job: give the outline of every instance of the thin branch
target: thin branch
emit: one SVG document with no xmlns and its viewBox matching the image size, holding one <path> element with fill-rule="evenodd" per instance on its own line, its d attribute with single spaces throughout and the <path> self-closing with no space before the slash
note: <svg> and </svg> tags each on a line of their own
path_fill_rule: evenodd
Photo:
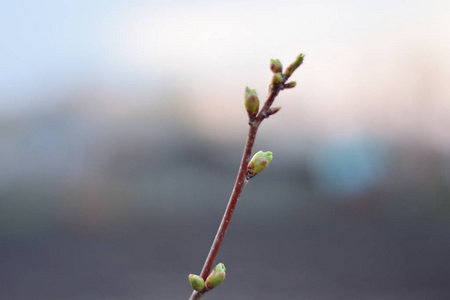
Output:
<svg viewBox="0 0 450 300">
<path fill-rule="evenodd" d="M 200 276 L 205 280 L 211 271 L 225 234 L 230 222 L 239 198 L 244 188 L 248 181 L 246 178 L 247 168 L 250 158 L 256 135 L 260 121 L 254 125 L 250 125 L 247 139 L 238 173 L 233 190 L 231 195 L 220 225 L 214 239 L 208 255 L 206 259 Z M 194 291 L 190 298 L 191 300 L 200 299 L 206 291 L 200 292 Z"/>
<path fill-rule="evenodd" d="M 263 108 L 255 119 L 249 122 L 249 130 L 239 169 L 238 173 L 229 201 L 221 222 L 205 262 L 200 276 L 205 280 L 211 271 L 225 234 L 230 222 L 236 206 L 239 199 L 245 186 L 248 182 L 247 175 L 247 167 L 252 153 L 253 147 L 259 126 L 263 120 L 263 119 L 268 117 L 267 110 L 269 109 L 280 89 L 271 92 L 268 97 Z M 205 292 L 193 291 L 190 300 L 200 299 Z"/>
<path fill-rule="evenodd" d="M 280 91 L 285 88 L 285 83 L 292 73 L 301 63 L 304 55 L 300 54 L 296 61 L 287 68 L 293 69 L 282 76 L 282 82 L 274 83 L 274 81 L 270 87 L 269 94 L 260 112 L 255 117 L 250 117 L 248 134 L 236 180 L 227 206 L 221 222 L 206 259 L 200 276 L 205 280 L 211 272 L 214 263 L 224 237 L 239 199 L 245 186 L 248 182 L 249 176 L 247 167 L 249 163 L 258 129 L 262 121 L 270 116 L 271 114 L 269 110 Z M 190 300 L 198 300 L 206 293 L 206 288 L 201 291 L 193 291 Z M 299 63 L 295 66 L 293 65 Z"/>
</svg>

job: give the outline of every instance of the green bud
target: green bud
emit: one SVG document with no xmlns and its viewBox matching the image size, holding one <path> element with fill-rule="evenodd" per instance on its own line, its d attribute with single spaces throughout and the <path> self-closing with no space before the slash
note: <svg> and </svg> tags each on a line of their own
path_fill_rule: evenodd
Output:
<svg viewBox="0 0 450 300">
<path fill-rule="evenodd" d="M 259 99 L 257 94 L 255 90 L 252 90 L 247 87 L 246 86 L 245 95 L 245 107 L 249 116 L 249 118 L 252 118 L 256 116 L 258 112 L 259 108 Z"/>
<path fill-rule="evenodd" d="M 296 69 L 302 64 L 304 57 L 304 55 L 302 54 L 300 54 L 293 63 L 288 66 L 284 74 L 285 74 L 286 78 L 287 77 L 291 76 Z"/>
<path fill-rule="evenodd" d="M 255 176 L 266 168 L 268 164 L 272 161 L 273 157 L 273 156 L 272 152 L 268 151 L 267 152 L 259 151 L 252 158 L 248 165 L 247 170 L 247 174 L 249 178 L 253 177 Z"/>
<path fill-rule="evenodd" d="M 271 59 L 270 68 L 273 73 L 278 73 L 282 72 L 282 66 L 281 62 L 277 59 Z"/>
<path fill-rule="evenodd" d="M 219 263 L 213 270 L 207 278 L 205 282 L 205 286 L 207 290 L 210 290 L 216 287 L 221 284 L 224 280 L 226 275 L 226 269 L 223 263 Z"/>
<path fill-rule="evenodd" d="M 205 283 L 202 277 L 199 276 L 194 274 L 190 274 L 189 277 L 189 281 L 191 285 L 194 289 L 194 290 L 198 291 L 202 291 L 204 288 L 205 287 Z"/>
<path fill-rule="evenodd" d="M 275 85 L 281 84 L 283 81 L 283 77 L 281 73 L 275 73 L 272 78 L 272 84 Z"/>
<path fill-rule="evenodd" d="M 296 86 L 296 82 L 294 81 L 290 82 L 289 82 L 285 84 L 285 87 L 286 89 L 293 88 Z"/>
<path fill-rule="evenodd" d="M 272 107 L 268 109 L 268 112 L 267 110 L 268 115 L 272 115 L 278 112 L 281 108 L 282 107 L 278 106 L 276 107 Z"/>
</svg>

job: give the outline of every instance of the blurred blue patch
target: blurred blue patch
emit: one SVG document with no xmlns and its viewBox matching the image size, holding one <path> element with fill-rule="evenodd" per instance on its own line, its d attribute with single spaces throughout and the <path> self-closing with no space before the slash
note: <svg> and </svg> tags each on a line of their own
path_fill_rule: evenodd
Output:
<svg viewBox="0 0 450 300">
<path fill-rule="evenodd" d="M 381 143 L 373 138 L 365 136 L 354 136 L 349 138 L 339 139 L 328 142 L 320 147 L 315 154 L 313 166 L 319 186 L 325 193 L 340 196 L 347 196 L 364 192 L 378 183 L 385 171 L 386 163 L 386 156 Z"/>
</svg>

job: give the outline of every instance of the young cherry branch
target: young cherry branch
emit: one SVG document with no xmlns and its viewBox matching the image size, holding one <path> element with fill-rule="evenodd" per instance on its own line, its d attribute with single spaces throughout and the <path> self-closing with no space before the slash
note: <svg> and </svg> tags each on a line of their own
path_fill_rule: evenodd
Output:
<svg viewBox="0 0 450 300">
<path fill-rule="evenodd" d="M 205 293 L 220 284 L 225 279 L 225 265 L 219 264 L 213 269 L 213 265 L 230 222 L 240 196 L 248 180 L 264 169 L 267 164 L 272 160 L 272 152 L 257 152 L 250 162 L 250 159 L 258 129 L 263 120 L 279 111 L 281 107 L 272 107 L 273 102 L 281 90 L 295 87 L 296 82 L 286 82 L 292 74 L 303 63 L 304 55 L 300 54 L 294 62 L 282 74 L 282 66 L 279 60 L 271 60 L 270 68 L 274 74 L 272 80 L 269 90 L 269 94 L 262 108 L 258 114 L 259 104 L 259 100 L 255 91 L 246 87 L 245 98 L 245 105 L 249 118 L 249 128 L 246 142 L 237 176 L 228 204 L 204 265 L 200 275 L 189 274 L 189 280 L 194 290 L 189 300 L 200 299 Z"/>
</svg>

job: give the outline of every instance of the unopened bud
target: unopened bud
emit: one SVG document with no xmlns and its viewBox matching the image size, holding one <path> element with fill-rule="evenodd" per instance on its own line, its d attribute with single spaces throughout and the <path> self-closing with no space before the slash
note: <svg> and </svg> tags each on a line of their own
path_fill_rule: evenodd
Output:
<svg viewBox="0 0 450 300">
<path fill-rule="evenodd" d="M 296 69 L 302 64 L 304 57 L 304 55 L 302 54 L 300 54 L 293 63 L 288 66 L 284 74 L 285 74 L 286 78 L 287 77 L 291 76 Z"/>
<path fill-rule="evenodd" d="M 267 110 L 268 115 L 272 115 L 278 112 L 281 108 L 282 107 L 278 106 L 276 107 L 272 107 L 268 109 L 268 112 Z"/>
<path fill-rule="evenodd" d="M 252 118 L 256 116 L 258 112 L 259 108 L 259 99 L 257 94 L 255 90 L 252 90 L 247 87 L 246 86 L 245 95 L 245 107 L 249 116 L 249 118 Z"/>
<path fill-rule="evenodd" d="M 282 72 L 282 66 L 281 62 L 277 59 L 271 59 L 270 68 L 273 73 L 278 73 Z"/>
<path fill-rule="evenodd" d="M 219 263 L 213 270 L 207 278 L 205 282 L 205 286 L 207 290 L 210 290 L 216 287 L 221 284 L 224 280 L 226 275 L 226 269 L 223 263 Z"/>
<path fill-rule="evenodd" d="M 197 291 L 201 291 L 204 289 L 205 285 L 205 283 L 202 277 L 198 275 L 192 274 L 190 274 L 189 277 L 189 281 L 193 289 Z"/>
<path fill-rule="evenodd" d="M 296 86 L 296 82 L 294 81 L 290 82 L 289 82 L 284 85 L 284 86 L 286 89 L 293 88 Z"/>
<path fill-rule="evenodd" d="M 273 156 L 272 152 L 268 151 L 267 152 L 259 151 L 252 158 L 248 165 L 247 170 L 247 174 L 249 178 L 253 177 L 255 176 L 266 168 L 268 164 L 272 161 L 273 157 Z"/>
<path fill-rule="evenodd" d="M 283 77 L 281 73 L 275 73 L 272 78 L 272 84 L 275 85 L 281 84 L 283 81 Z"/>
</svg>

